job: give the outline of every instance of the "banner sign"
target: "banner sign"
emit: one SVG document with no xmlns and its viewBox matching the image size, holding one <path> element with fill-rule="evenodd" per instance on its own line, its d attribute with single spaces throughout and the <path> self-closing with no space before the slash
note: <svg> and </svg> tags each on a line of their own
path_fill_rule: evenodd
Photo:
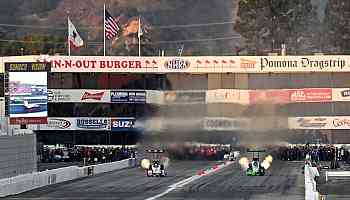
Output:
<svg viewBox="0 0 350 200">
<path fill-rule="evenodd" d="M 289 129 L 350 129 L 350 116 L 321 116 L 319 117 L 291 117 L 288 119 L 288 123 Z"/>
<path fill-rule="evenodd" d="M 333 101 L 350 101 L 350 88 L 332 88 L 332 97 Z"/>
<path fill-rule="evenodd" d="M 287 90 L 279 90 L 275 89 L 277 90 L 249 90 L 249 103 L 252 104 L 283 104 L 288 103 L 290 102 L 289 95 L 289 91 Z"/>
<path fill-rule="evenodd" d="M 167 104 L 205 104 L 206 100 L 206 91 L 196 90 L 178 90 L 176 91 L 165 91 L 164 94 L 164 103 Z"/>
<path fill-rule="evenodd" d="M 50 118 L 50 116 L 47 120 L 47 124 L 41 124 L 40 126 L 40 130 L 75 130 L 76 128 L 76 122 L 74 118 Z"/>
<path fill-rule="evenodd" d="M 332 101 L 332 89 L 330 88 L 306 88 L 302 89 L 294 89 L 289 90 L 290 94 L 290 101 L 293 102 L 327 102 Z"/>
<path fill-rule="evenodd" d="M 79 130 L 110 130 L 110 119 L 106 118 L 76 118 L 76 129 Z"/>
<path fill-rule="evenodd" d="M 111 102 L 110 95 L 110 91 L 108 90 L 98 90 L 78 89 L 51 89 L 49 90 L 48 91 L 48 101 L 51 102 L 55 103 L 62 102 L 71 102 L 90 103 L 107 103 Z"/>
<path fill-rule="evenodd" d="M 208 90 L 206 93 L 206 103 L 234 103 L 245 104 L 249 104 L 249 95 L 248 90 L 228 89 L 219 89 L 215 90 Z"/>
<path fill-rule="evenodd" d="M 104 56 L 77 56 L 73 57 L 65 56 L 51 56 L 49 59 L 52 65 L 52 72 L 111 72 L 144 73 L 170 73 L 174 72 L 197 73 L 266 73 L 275 72 L 279 73 L 302 72 L 350 72 L 350 56 L 342 55 L 328 55 L 314 56 L 208 56 L 186 57 L 140 57 Z"/>
<path fill-rule="evenodd" d="M 239 118 L 235 118 L 215 117 L 210 117 L 203 119 L 203 126 L 204 130 L 208 130 L 225 131 L 230 131 L 246 129 L 250 126 L 249 120 L 247 119 Z"/>
<path fill-rule="evenodd" d="M 135 118 L 112 118 L 111 121 L 111 131 L 129 131 L 134 129 L 135 127 Z"/>
<path fill-rule="evenodd" d="M 127 91 L 119 90 L 121 91 L 116 90 L 112 90 L 110 93 L 110 98 L 112 103 L 146 103 L 146 91 Z"/>
</svg>

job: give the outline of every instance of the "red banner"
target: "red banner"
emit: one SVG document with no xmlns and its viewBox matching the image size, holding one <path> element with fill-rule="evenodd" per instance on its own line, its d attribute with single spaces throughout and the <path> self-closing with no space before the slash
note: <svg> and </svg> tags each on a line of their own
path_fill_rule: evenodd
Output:
<svg viewBox="0 0 350 200">
<path fill-rule="evenodd" d="M 293 102 L 327 102 L 332 100 L 332 89 L 330 88 L 306 88 L 302 89 L 295 89 L 289 90 L 290 94 L 290 101 Z"/>
<path fill-rule="evenodd" d="M 47 124 L 47 117 L 16 117 L 14 118 L 10 118 L 10 124 Z"/>
<path fill-rule="evenodd" d="M 250 104 L 261 104 L 265 103 L 274 104 L 281 104 L 288 103 L 290 102 L 288 90 L 279 90 L 275 89 L 277 90 L 250 90 L 249 93 L 249 98 Z"/>
</svg>

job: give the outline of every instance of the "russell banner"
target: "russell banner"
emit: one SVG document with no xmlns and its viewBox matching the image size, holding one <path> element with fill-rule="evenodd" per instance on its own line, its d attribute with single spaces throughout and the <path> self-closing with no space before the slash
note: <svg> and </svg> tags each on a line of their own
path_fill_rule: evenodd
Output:
<svg viewBox="0 0 350 200">
<path fill-rule="evenodd" d="M 76 118 L 76 129 L 79 130 L 110 130 L 110 119 L 108 118 Z"/>
</svg>

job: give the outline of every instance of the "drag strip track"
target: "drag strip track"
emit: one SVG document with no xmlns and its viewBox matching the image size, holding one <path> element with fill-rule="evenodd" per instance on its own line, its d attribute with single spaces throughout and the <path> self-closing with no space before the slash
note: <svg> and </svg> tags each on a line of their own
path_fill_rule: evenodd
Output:
<svg viewBox="0 0 350 200">
<path fill-rule="evenodd" d="M 208 168 L 218 163 L 213 161 L 178 161 L 172 163 L 169 168 L 167 177 L 146 177 L 143 169 L 136 168 L 126 169 L 77 180 L 45 187 L 17 195 L 5 198 L 4 199 L 15 200 L 24 199 L 28 200 L 61 199 L 79 199 L 86 200 L 99 199 L 103 200 L 116 199 L 127 199 L 134 200 L 145 199 L 151 196 L 154 196 L 166 190 L 170 185 L 183 180 L 196 174 L 198 170 Z"/>
<path fill-rule="evenodd" d="M 304 179 L 302 171 L 303 162 L 290 162 L 274 161 L 266 176 L 256 177 L 246 177 L 239 168 L 237 163 L 227 167 L 220 171 L 209 176 L 197 180 L 181 188 L 175 190 L 158 199 L 170 200 L 181 199 L 199 199 L 203 200 L 210 199 L 242 199 L 246 200 L 250 199 L 265 200 L 269 199 L 278 200 L 295 200 L 304 199 Z"/>
</svg>

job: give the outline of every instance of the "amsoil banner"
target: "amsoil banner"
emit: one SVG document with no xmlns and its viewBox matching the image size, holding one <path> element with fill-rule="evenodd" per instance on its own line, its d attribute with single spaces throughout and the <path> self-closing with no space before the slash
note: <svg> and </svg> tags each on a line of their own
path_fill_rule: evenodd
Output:
<svg viewBox="0 0 350 200">
<path fill-rule="evenodd" d="M 219 89 L 215 90 L 208 90 L 206 93 L 206 103 L 234 103 L 245 104 L 249 104 L 249 94 L 248 90 L 228 89 Z"/>
<path fill-rule="evenodd" d="M 288 123 L 289 129 L 350 129 L 350 116 L 316 116 L 314 117 L 291 117 L 288 119 Z"/>
<path fill-rule="evenodd" d="M 350 72 L 350 56 L 340 55 L 335 55 L 329 56 L 323 55 L 321 56 L 209 56 L 187 57 L 125 57 L 117 56 L 113 57 L 95 56 L 77 56 L 73 57 L 63 56 L 53 56 L 46 59 L 50 61 L 52 65 L 52 72 L 117 72 L 140 73 L 168 73 L 175 72 L 198 73 L 263 73 L 276 72 L 280 73 L 301 72 Z"/>
<path fill-rule="evenodd" d="M 56 103 L 61 102 L 72 102 L 91 103 L 107 103 L 111 102 L 110 95 L 110 91 L 108 90 L 98 90 L 78 89 L 52 89 L 48 90 L 48 101 Z"/>
</svg>

